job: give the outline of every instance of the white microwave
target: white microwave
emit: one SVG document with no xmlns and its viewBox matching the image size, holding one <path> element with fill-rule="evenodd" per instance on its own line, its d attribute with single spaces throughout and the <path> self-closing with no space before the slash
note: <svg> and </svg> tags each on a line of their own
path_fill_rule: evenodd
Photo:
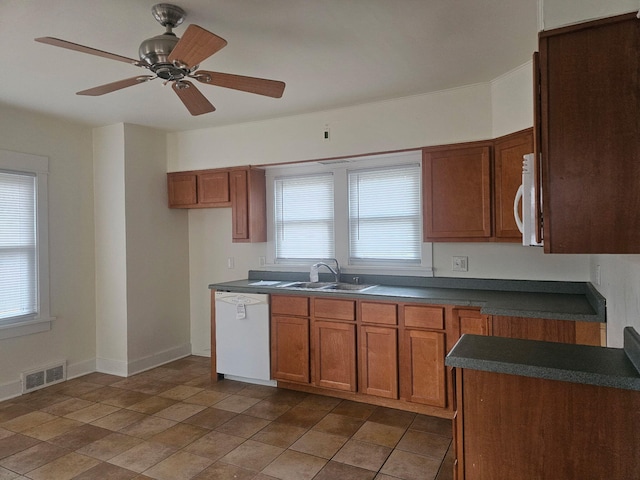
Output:
<svg viewBox="0 0 640 480">
<path fill-rule="evenodd" d="M 538 242 L 536 238 L 537 223 L 536 212 L 535 164 L 535 154 L 528 154 L 523 156 L 522 183 L 518 189 L 514 201 L 514 217 L 519 230 L 522 234 L 524 246 L 542 246 L 543 242 Z M 521 215 L 519 207 L 520 201 L 522 206 L 522 213 Z"/>
</svg>

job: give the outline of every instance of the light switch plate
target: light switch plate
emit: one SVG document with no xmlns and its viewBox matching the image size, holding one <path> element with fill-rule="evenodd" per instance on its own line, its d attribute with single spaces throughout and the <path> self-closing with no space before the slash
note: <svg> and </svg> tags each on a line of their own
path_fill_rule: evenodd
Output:
<svg viewBox="0 0 640 480">
<path fill-rule="evenodd" d="M 464 272 L 468 271 L 468 257 L 466 256 L 453 256 L 452 259 L 452 271 L 457 271 Z"/>
</svg>

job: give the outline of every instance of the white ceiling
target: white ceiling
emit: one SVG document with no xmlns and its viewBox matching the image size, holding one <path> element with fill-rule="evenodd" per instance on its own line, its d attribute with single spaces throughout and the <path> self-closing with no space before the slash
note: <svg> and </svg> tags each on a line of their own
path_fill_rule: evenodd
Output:
<svg viewBox="0 0 640 480">
<path fill-rule="evenodd" d="M 174 30 L 179 37 L 189 23 L 195 23 L 229 41 L 226 47 L 200 64 L 202 69 L 280 80 L 287 84 L 281 100 L 198 83 L 198 87 L 218 110 L 193 118 L 170 88 L 156 80 L 98 97 L 77 96 L 74 92 L 148 72 L 131 65 L 35 42 L 36 37 L 51 36 L 136 59 L 140 42 L 165 31 L 150 14 L 156 0 L 0 0 L 0 60 L 4 70 L 0 95 L 0 104 L 54 115 L 95 126 L 126 122 L 169 130 L 189 130 L 312 112 L 429 92 L 475 83 L 489 81 L 529 61 L 537 43 L 537 2 L 533 0 L 174 0 L 188 13 L 184 23 Z"/>
</svg>

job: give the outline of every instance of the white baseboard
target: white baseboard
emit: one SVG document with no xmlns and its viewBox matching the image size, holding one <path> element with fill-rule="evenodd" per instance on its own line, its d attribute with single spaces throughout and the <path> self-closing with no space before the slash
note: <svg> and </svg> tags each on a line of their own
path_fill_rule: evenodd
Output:
<svg viewBox="0 0 640 480">
<path fill-rule="evenodd" d="M 0 385 L 0 401 L 6 400 L 22 395 L 22 381 L 20 380 L 11 382 Z"/>
<path fill-rule="evenodd" d="M 164 351 L 155 353 L 152 355 L 128 362 L 128 375 L 133 375 L 185 357 L 191 355 L 191 344 L 187 343 Z"/>
</svg>

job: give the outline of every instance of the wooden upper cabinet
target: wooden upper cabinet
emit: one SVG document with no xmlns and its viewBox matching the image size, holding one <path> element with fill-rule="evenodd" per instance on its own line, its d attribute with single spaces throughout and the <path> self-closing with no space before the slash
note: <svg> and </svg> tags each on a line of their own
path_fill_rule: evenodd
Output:
<svg viewBox="0 0 640 480">
<path fill-rule="evenodd" d="M 494 233 L 497 240 L 511 241 L 522 241 L 522 235 L 518 229 L 514 217 L 514 200 L 518 189 L 522 182 L 522 173 L 523 155 L 534 152 L 533 133 L 532 128 L 498 138 L 494 142 Z"/>
<path fill-rule="evenodd" d="M 232 236 L 233 242 L 266 242 L 266 183 L 264 170 L 249 168 L 230 170 L 230 184 L 232 215 Z"/>
<path fill-rule="evenodd" d="M 171 208 L 193 208 L 197 203 L 197 176 L 193 173 L 182 173 L 179 172 L 175 173 L 167 173 L 168 199 L 168 206 Z"/>
<path fill-rule="evenodd" d="M 424 241 L 435 241 L 488 240 L 491 236 L 491 169 L 490 164 L 491 142 L 478 142 L 471 146 L 454 146 L 423 149 L 423 191 Z"/>
<path fill-rule="evenodd" d="M 216 207 L 222 207 L 231 206 L 230 196 L 229 175 L 229 171 L 214 171 L 197 175 L 198 201 L 199 206 Z"/>
<path fill-rule="evenodd" d="M 168 203 L 170 208 L 197 208 L 226 207 L 231 206 L 229 188 L 229 174 L 227 170 L 208 170 L 204 171 L 176 172 L 167 173 L 168 189 Z"/>
<path fill-rule="evenodd" d="M 541 104 L 541 134 L 544 247 L 546 253 L 640 253 L 640 141 L 640 124 L 638 120 L 640 105 L 640 22 L 633 13 L 542 32 L 539 43 Z"/>
</svg>

